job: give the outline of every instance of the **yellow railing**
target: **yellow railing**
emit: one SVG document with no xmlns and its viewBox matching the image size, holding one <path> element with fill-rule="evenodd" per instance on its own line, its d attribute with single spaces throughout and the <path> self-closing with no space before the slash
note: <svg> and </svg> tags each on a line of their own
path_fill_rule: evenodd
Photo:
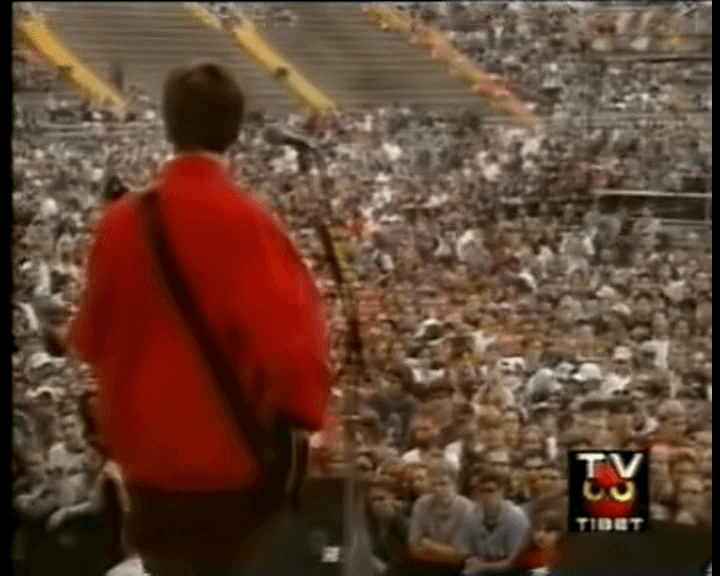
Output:
<svg viewBox="0 0 720 576">
<path fill-rule="evenodd" d="M 222 24 L 218 18 L 211 14 L 198 3 L 194 2 L 185 3 L 185 8 L 192 18 L 202 25 L 209 28 L 220 31 L 223 30 Z"/>
<path fill-rule="evenodd" d="M 441 32 L 417 21 L 395 9 L 385 5 L 368 7 L 365 11 L 368 17 L 385 30 L 397 33 L 413 44 L 419 45 L 430 51 L 431 57 L 444 63 L 449 67 L 451 74 L 455 75 L 492 106 L 512 118 L 525 127 L 534 127 L 538 119 L 512 93 L 502 79 L 484 72 L 456 49 Z"/>
<path fill-rule="evenodd" d="M 32 45 L 50 64 L 66 71 L 67 77 L 81 92 L 83 96 L 96 103 L 106 106 L 118 116 L 124 116 L 127 104 L 122 94 L 111 85 L 100 77 L 86 64 L 66 48 L 42 17 L 36 13 L 29 13 L 19 18 L 17 22 L 17 27 L 24 39 Z"/>
<path fill-rule="evenodd" d="M 281 83 L 305 106 L 317 113 L 323 114 L 332 113 L 337 107 L 335 103 L 307 79 L 286 59 L 266 41 L 262 37 L 253 23 L 236 10 L 236 17 L 232 23 L 223 24 L 198 3 L 186 3 L 186 7 L 196 21 L 205 26 L 216 30 L 229 32 L 232 37 L 249 56 L 268 73 Z"/>
</svg>

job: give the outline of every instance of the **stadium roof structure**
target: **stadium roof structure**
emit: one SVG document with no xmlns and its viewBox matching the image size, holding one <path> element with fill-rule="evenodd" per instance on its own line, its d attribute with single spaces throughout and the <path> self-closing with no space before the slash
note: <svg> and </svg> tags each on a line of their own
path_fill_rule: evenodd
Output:
<svg viewBox="0 0 720 576">
<path fill-rule="evenodd" d="M 460 80 L 449 75 L 448 69 L 396 35 L 385 32 L 366 17 L 357 3 L 286 3 L 299 18 L 296 26 L 276 26 L 261 30 L 264 38 L 307 78 L 345 110 L 358 110 L 394 104 L 430 109 L 476 109 L 480 114 L 497 116 L 478 95 L 471 92 Z M 245 92 L 248 111 L 287 111 L 294 107 L 293 99 L 282 84 L 256 65 L 228 36 L 200 25 L 190 17 L 183 2 L 142 2 L 134 3 L 106 2 L 48 2 L 40 5 L 56 33 L 70 49 L 101 74 L 110 75 L 113 66 L 121 62 L 127 83 L 142 86 L 151 97 L 160 97 L 165 76 L 172 68 L 197 60 L 210 59 L 226 66 L 235 73 Z"/>
</svg>

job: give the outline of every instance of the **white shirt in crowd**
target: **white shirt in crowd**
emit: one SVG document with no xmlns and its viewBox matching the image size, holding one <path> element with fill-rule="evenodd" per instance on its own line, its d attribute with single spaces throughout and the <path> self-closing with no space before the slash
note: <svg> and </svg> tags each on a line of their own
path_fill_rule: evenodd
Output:
<svg viewBox="0 0 720 576">
<path fill-rule="evenodd" d="M 461 467 L 461 460 L 463 445 L 462 440 L 458 440 L 447 445 L 444 451 L 444 459 L 457 471 L 459 471 Z M 475 452 L 479 453 L 484 450 L 484 446 L 478 443 L 475 447 Z"/>
<path fill-rule="evenodd" d="M 609 395 L 626 390 L 632 379 L 630 376 L 624 377 L 611 373 L 607 377 L 600 387 L 600 392 L 605 395 Z"/>
<path fill-rule="evenodd" d="M 51 287 L 50 280 L 50 269 L 45 261 L 41 261 L 38 266 L 37 272 L 38 276 L 37 275 L 38 280 L 34 290 L 35 296 L 50 296 L 50 291 Z"/>
<path fill-rule="evenodd" d="M 655 350 L 655 365 L 659 368 L 663 370 L 668 370 L 669 340 L 652 340 L 651 342 Z"/>
<path fill-rule="evenodd" d="M 401 458 L 405 463 L 419 463 L 423 462 L 420 450 L 416 448 L 404 453 Z M 446 449 L 444 453 L 444 460 L 456 470 L 459 470 L 460 467 L 459 462 L 459 457 L 455 458 L 452 454 L 448 454 Z"/>
</svg>

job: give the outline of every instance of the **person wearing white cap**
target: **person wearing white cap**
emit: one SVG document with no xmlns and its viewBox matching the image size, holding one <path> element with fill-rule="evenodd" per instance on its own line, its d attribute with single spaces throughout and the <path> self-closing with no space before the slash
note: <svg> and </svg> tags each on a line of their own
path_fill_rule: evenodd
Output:
<svg viewBox="0 0 720 576">
<path fill-rule="evenodd" d="M 604 395 L 610 395 L 627 389 L 631 381 L 633 355 L 629 348 L 621 346 L 615 348 L 612 359 L 613 363 L 612 371 L 607 377 L 600 387 L 600 392 Z"/>
<path fill-rule="evenodd" d="M 596 363 L 583 363 L 573 377 L 573 379 L 581 385 L 581 392 L 584 393 L 597 389 L 603 380 L 603 376 L 601 368 Z"/>
<path fill-rule="evenodd" d="M 603 285 L 596 293 L 596 297 L 601 300 L 612 304 L 616 303 L 620 296 L 616 290 L 611 287 L 607 285 Z"/>
<path fill-rule="evenodd" d="M 557 381 L 554 373 L 551 369 L 545 368 L 541 368 L 527 381 L 525 392 L 527 402 L 533 402 L 539 399 L 546 398 L 552 394 L 561 390 L 561 386 Z"/>
<path fill-rule="evenodd" d="M 47 197 L 49 198 L 45 198 L 41 205 L 40 212 L 40 217 L 45 221 L 46 221 L 58 215 L 59 210 L 58 209 L 57 202 L 53 198 Z"/>
</svg>

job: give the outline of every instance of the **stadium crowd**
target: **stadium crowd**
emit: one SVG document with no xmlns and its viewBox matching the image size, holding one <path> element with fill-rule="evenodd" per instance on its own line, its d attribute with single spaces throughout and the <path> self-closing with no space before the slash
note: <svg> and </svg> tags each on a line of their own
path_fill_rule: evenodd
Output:
<svg viewBox="0 0 720 576">
<path fill-rule="evenodd" d="M 510 565 L 528 570 L 550 565 L 554 546 L 567 526 L 567 449 L 650 449 L 651 458 L 651 518 L 709 527 L 712 520 L 712 254 L 701 246 L 679 246 L 663 232 L 648 206 L 640 214 L 599 212 L 591 188 L 683 190 L 683 172 L 711 170 L 711 160 L 684 137 L 691 131 L 681 116 L 663 122 L 640 120 L 612 128 L 590 126 L 570 108 L 567 121 L 550 123 L 534 134 L 486 123 L 472 113 L 431 113 L 392 105 L 385 109 L 341 115 L 326 124 L 294 114 L 281 118 L 251 113 L 230 161 L 235 178 L 271 205 L 295 235 L 324 286 L 334 332 L 338 374 L 327 428 L 313 437 L 313 475 L 335 475 L 344 472 L 341 405 L 353 374 L 342 362 L 344 325 L 322 250 L 310 230 L 319 213 L 329 217 L 359 303 L 366 356 L 355 429 L 361 450 L 355 466 L 369 483 L 367 510 L 377 574 L 391 574 L 409 555 L 478 572 Z M 154 105 L 140 98 L 143 111 L 133 122 L 118 123 L 70 105 L 35 111 L 15 104 L 13 147 L 13 350 L 13 505 L 20 524 L 12 544 L 18 573 L 47 556 L 48 547 L 80 530 L 93 535 L 97 559 L 86 562 L 88 574 L 100 574 L 130 554 L 117 532 L 99 527 L 117 526 L 127 505 L 120 470 L 104 453 L 93 418 L 93 376 L 60 350 L 61 327 L 72 313 L 82 285 L 83 259 L 97 212 L 126 186 L 136 191 L 148 185 L 170 153 Z M 303 136 L 325 161 L 319 165 L 301 148 L 272 143 L 267 131 L 278 127 Z M 548 46 L 531 51 L 527 64 L 557 60 L 542 55 Z M 74 136 L 61 135 L 49 122 L 75 126 Z M 541 44 L 552 40 L 541 27 L 532 32 Z M 548 76 L 537 66 L 539 76 L 533 88 L 542 87 Z M 558 75 L 560 85 L 587 82 Z M 661 75 L 636 85 L 665 84 Z M 515 44 L 502 44 L 496 50 L 513 54 Z M 49 544 L 43 536 L 65 530 Z"/>
</svg>

